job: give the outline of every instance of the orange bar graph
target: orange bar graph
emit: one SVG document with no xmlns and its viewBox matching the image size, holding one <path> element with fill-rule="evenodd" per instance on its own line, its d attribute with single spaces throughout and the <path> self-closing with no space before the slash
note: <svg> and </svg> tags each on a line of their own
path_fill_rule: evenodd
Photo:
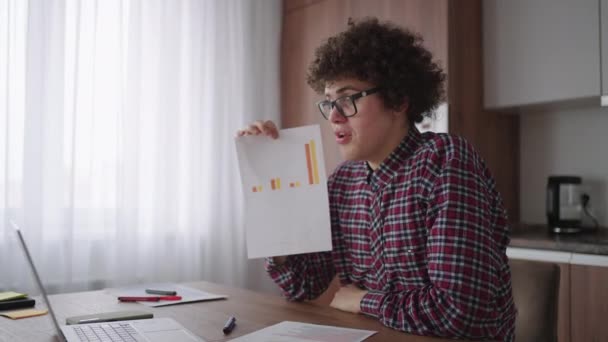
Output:
<svg viewBox="0 0 608 342">
<path fill-rule="evenodd" d="M 308 176 L 308 181 L 310 185 L 319 184 L 319 176 L 318 163 L 316 151 L 316 145 L 314 140 L 310 140 L 305 146 L 306 163 Z M 277 177 L 278 178 L 270 178 L 270 186 L 271 190 L 281 190 L 281 179 Z M 288 181 L 287 186 L 291 188 L 296 188 L 301 186 L 300 181 L 296 181 L 292 182 Z M 252 192 L 262 192 L 262 186 L 252 186 Z"/>
<path fill-rule="evenodd" d="M 314 180 L 314 184 L 319 184 L 319 180 L 318 165 L 316 155 L 316 149 L 314 140 L 310 140 L 310 146 L 312 163 Z"/>
<path fill-rule="evenodd" d="M 308 173 L 309 184 L 314 184 L 313 172 L 313 168 L 311 155 L 310 146 L 309 144 L 305 144 L 306 158 Z"/>
</svg>

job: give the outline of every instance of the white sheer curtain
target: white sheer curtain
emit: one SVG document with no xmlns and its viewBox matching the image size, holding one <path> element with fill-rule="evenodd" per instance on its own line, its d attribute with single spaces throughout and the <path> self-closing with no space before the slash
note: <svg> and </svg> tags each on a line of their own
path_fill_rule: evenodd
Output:
<svg viewBox="0 0 608 342">
<path fill-rule="evenodd" d="M 235 130 L 254 119 L 279 119 L 279 49 L 281 18 L 281 0 L 250 1 L 246 0 L 130 0 L 0 0 L 0 289 L 36 292 L 33 282 L 8 221 L 13 219 L 22 229 L 50 292 L 84 290 L 149 281 L 185 281 L 202 279 L 251 288 L 271 288 L 259 260 L 247 261 L 245 251 L 241 194 L 233 140 Z"/>
</svg>

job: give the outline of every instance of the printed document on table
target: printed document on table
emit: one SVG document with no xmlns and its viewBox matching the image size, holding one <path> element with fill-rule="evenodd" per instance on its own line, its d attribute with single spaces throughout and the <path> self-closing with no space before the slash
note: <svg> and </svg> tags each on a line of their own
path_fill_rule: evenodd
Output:
<svg viewBox="0 0 608 342">
<path fill-rule="evenodd" d="M 244 193 L 245 225 L 248 257 L 253 258 L 306 253 L 332 250 L 328 195 L 320 127 L 315 125 L 289 129 L 279 130 L 279 139 L 273 139 L 267 136 L 245 136 L 235 138 L 242 186 Z"/>
<path fill-rule="evenodd" d="M 158 289 L 175 291 L 177 296 L 183 297 L 181 300 L 161 301 L 155 302 L 141 301 L 137 303 L 150 307 L 156 307 L 174 305 L 188 303 L 225 299 L 228 297 L 220 294 L 210 293 L 197 289 L 173 283 L 149 283 L 120 288 L 109 288 L 105 291 L 117 297 L 126 296 L 140 297 L 153 296 L 158 296 L 156 295 L 146 293 L 146 289 Z"/>
<path fill-rule="evenodd" d="M 376 333 L 376 331 L 353 329 L 330 326 L 319 325 L 295 322 L 285 321 L 280 323 L 237 338 L 230 341 L 246 342 L 309 342 L 313 341 L 324 342 L 358 342 L 363 341 Z"/>
</svg>

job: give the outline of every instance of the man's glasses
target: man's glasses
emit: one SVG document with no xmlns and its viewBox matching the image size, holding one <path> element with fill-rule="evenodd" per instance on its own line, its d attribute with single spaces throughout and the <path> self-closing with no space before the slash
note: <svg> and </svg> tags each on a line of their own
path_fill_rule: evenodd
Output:
<svg viewBox="0 0 608 342">
<path fill-rule="evenodd" d="M 334 106 L 338 110 L 341 115 L 345 117 L 351 117 L 358 113 L 357 108 L 355 102 L 357 99 L 376 93 L 381 90 L 381 87 L 375 87 L 370 89 L 357 93 L 347 96 L 341 97 L 333 101 L 328 100 L 324 100 L 317 103 L 319 109 L 321 113 L 326 120 L 329 120 L 330 114 Z"/>
</svg>

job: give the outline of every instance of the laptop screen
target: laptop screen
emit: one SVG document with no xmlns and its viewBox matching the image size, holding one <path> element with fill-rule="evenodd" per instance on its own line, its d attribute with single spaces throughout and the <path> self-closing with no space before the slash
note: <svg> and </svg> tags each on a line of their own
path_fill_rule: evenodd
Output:
<svg viewBox="0 0 608 342">
<path fill-rule="evenodd" d="M 42 283 L 28 248 L 24 238 L 20 229 L 17 224 L 10 220 L 10 222 L 16 233 L 21 247 L 25 255 L 30 268 L 33 274 L 38 287 L 41 293 L 50 313 L 53 323 L 53 324 L 61 341 L 66 341 L 65 337 L 62 332 L 59 326 L 58 322 L 51 304 L 49 300 L 45 289 Z"/>
</svg>

